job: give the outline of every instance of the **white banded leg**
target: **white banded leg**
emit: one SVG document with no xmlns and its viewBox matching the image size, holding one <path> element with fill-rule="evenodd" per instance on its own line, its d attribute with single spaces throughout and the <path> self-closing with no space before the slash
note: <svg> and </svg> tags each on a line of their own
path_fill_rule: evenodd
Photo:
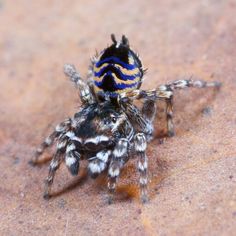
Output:
<svg viewBox="0 0 236 236">
<path fill-rule="evenodd" d="M 33 159 L 29 161 L 29 164 L 33 165 L 37 165 L 39 162 L 39 158 L 48 147 L 52 146 L 56 138 L 59 136 L 68 129 L 71 125 L 71 119 L 66 119 L 65 121 L 57 125 L 55 129 L 44 141 L 36 151 Z"/>
<path fill-rule="evenodd" d="M 166 99 L 166 111 L 167 127 L 167 134 L 169 137 L 173 137 L 175 134 L 174 130 L 173 117 L 173 97 L 169 98 L 171 99 Z"/>
<path fill-rule="evenodd" d="M 129 100 L 133 100 L 146 99 L 142 110 L 142 114 L 148 119 L 153 120 L 155 112 L 154 106 L 156 99 L 165 99 L 167 106 L 166 105 L 167 122 L 167 126 L 168 136 L 174 136 L 174 127 L 172 119 L 173 119 L 173 91 L 177 89 L 182 89 L 190 87 L 197 88 L 203 88 L 212 87 L 218 89 L 221 87 L 221 83 L 216 81 L 208 82 L 200 80 L 195 80 L 189 79 L 187 80 L 178 80 L 166 85 L 160 85 L 157 89 L 145 91 L 146 90 L 134 90 L 127 92 L 121 93 L 118 98 L 118 102 L 125 108 L 127 112 L 133 115 L 140 125 L 146 126 L 142 124 L 144 119 L 139 118 L 138 113 L 134 106 L 128 104 Z M 146 127 L 151 127 L 147 122 Z M 132 115 L 130 118 L 132 119 Z M 151 106 L 151 110 L 150 107 L 148 107 Z"/>
<path fill-rule="evenodd" d="M 33 165 L 33 166 L 38 164 L 39 160 L 39 158 L 43 153 L 46 149 L 52 145 L 54 141 L 57 136 L 57 132 L 55 131 L 49 135 L 41 144 L 36 150 L 34 155 L 33 159 L 29 161 L 29 164 Z"/>
<path fill-rule="evenodd" d="M 173 90 L 177 89 L 181 89 L 189 87 L 200 88 L 213 87 L 217 88 L 221 87 L 221 83 L 216 81 L 211 82 L 207 82 L 202 80 L 195 80 L 189 79 L 187 80 L 177 80 L 167 85 L 167 87 L 169 87 Z"/>
<path fill-rule="evenodd" d="M 189 88 L 187 87 L 202 88 L 211 87 L 216 88 L 220 88 L 222 84 L 219 82 L 215 81 L 211 82 L 207 82 L 202 80 L 195 80 L 190 79 L 186 80 L 177 80 L 171 83 L 164 85 L 159 86 L 157 89 L 150 90 L 144 91 L 146 90 L 134 90 L 122 93 L 120 95 L 118 98 L 118 102 L 126 102 L 130 100 L 140 99 L 144 99 L 155 100 L 159 98 L 163 98 L 165 99 L 169 98 L 174 95 L 173 94 L 173 90 L 180 89 Z"/>
<path fill-rule="evenodd" d="M 92 178 L 96 178 L 99 174 L 105 170 L 107 166 L 107 163 L 111 154 L 111 151 L 109 150 L 104 150 L 99 152 L 98 152 L 95 157 L 93 157 L 89 158 L 89 162 L 88 167 L 89 174 Z"/>
<path fill-rule="evenodd" d="M 64 67 L 64 71 L 65 75 L 66 75 L 70 78 L 72 82 L 74 82 L 77 87 L 79 88 L 81 101 L 85 104 L 92 104 L 94 101 L 95 100 L 93 95 L 87 83 L 83 81 L 79 74 L 76 70 L 74 66 L 70 64 L 65 64 Z"/>
<path fill-rule="evenodd" d="M 128 156 L 128 140 L 123 138 L 117 142 L 117 143 L 112 153 L 112 157 L 108 170 L 108 185 L 109 195 L 108 202 L 109 204 L 112 203 L 118 177 L 119 177 L 121 168 L 122 168 Z"/>
<path fill-rule="evenodd" d="M 197 88 L 204 88 L 209 87 L 220 88 L 221 84 L 220 82 L 208 82 L 200 80 L 195 80 L 189 79 L 187 80 L 178 80 L 166 85 L 163 85 L 159 86 L 156 92 L 156 96 L 157 98 L 161 98 L 166 100 L 166 106 L 167 126 L 167 133 L 169 137 L 170 137 L 174 136 L 174 132 L 173 115 L 173 91 L 177 89 L 182 89 L 190 87 Z"/>
<path fill-rule="evenodd" d="M 134 123 L 138 125 L 149 138 L 150 139 L 152 138 L 153 128 L 153 126 L 151 120 L 147 119 L 142 113 L 139 109 L 138 107 L 133 104 L 129 102 L 127 102 L 121 101 L 121 104 L 122 108 L 125 112 L 130 120 Z"/>
<path fill-rule="evenodd" d="M 45 187 L 44 198 L 46 199 L 50 198 L 51 194 L 51 188 L 55 174 L 56 171 L 59 167 L 63 159 L 62 155 L 65 153 L 66 148 L 68 144 L 68 138 L 67 136 L 63 136 L 58 140 L 56 153 L 54 155 L 50 163 L 48 176 L 46 180 L 45 181 Z"/>
<path fill-rule="evenodd" d="M 77 175 L 79 171 L 80 159 L 81 154 L 77 151 L 76 150 L 76 146 L 73 142 L 69 144 L 68 143 L 66 150 L 65 163 L 69 170 L 72 175 Z"/>
<path fill-rule="evenodd" d="M 134 139 L 135 147 L 135 151 L 138 156 L 138 168 L 140 175 L 139 183 L 140 185 L 141 197 L 142 203 L 144 203 L 148 201 L 147 185 L 148 181 L 147 169 L 148 165 L 148 160 L 145 152 L 147 147 L 146 138 L 144 134 L 143 133 L 139 133 L 135 135 Z"/>
<path fill-rule="evenodd" d="M 187 80 L 178 80 L 168 84 L 159 86 L 156 91 L 156 95 L 155 95 L 158 100 L 158 98 L 171 99 L 173 96 L 173 91 L 179 89 L 192 88 L 190 87 L 197 88 L 205 88 L 210 87 L 217 88 L 217 89 L 221 87 L 221 83 L 216 81 L 210 82 L 208 82 L 200 80 L 195 80 L 189 79 Z"/>
<path fill-rule="evenodd" d="M 50 163 L 48 176 L 45 181 L 45 188 L 43 197 L 46 199 L 49 199 L 51 196 L 51 187 L 53 183 L 54 178 L 56 170 L 58 169 L 62 161 L 62 155 L 63 153 L 59 150 L 58 149 Z"/>
</svg>

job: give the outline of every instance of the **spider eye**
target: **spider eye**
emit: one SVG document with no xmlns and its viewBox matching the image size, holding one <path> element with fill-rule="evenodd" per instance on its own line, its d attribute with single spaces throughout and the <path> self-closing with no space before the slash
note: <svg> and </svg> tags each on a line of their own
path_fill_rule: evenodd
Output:
<svg viewBox="0 0 236 236">
<path fill-rule="evenodd" d="M 116 123 L 117 119 L 116 117 L 112 117 L 112 119 L 111 119 L 113 123 Z"/>
</svg>

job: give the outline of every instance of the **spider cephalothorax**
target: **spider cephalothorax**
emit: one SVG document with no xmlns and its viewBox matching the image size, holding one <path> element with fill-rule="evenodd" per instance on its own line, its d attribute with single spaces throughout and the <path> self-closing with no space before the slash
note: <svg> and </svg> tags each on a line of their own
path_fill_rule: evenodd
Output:
<svg viewBox="0 0 236 236">
<path fill-rule="evenodd" d="M 118 110 L 110 103 L 105 102 L 100 104 L 98 103 L 82 108 L 80 112 L 76 113 L 73 118 L 67 121 L 68 125 L 62 133 L 62 128 L 58 127 L 55 129 L 60 131 L 58 146 L 60 146 L 60 152 L 66 152 L 65 161 L 72 175 L 77 175 L 79 168 L 79 161 L 81 158 L 89 161 L 88 169 L 91 176 L 95 177 L 105 169 L 109 161 L 108 154 L 110 155 L 111 151 L 115 146 L 118 139 L 127 138 L 132 134 L 132 129 L 125 129 L 129 124 L 124 113 L 123 113 Z"/>
<path fill-rule="evenodd" d="M 140 182 L 141 198 L 143 202 L 147 202 L 147 188 L 148 178 L 147 174 L 148 160 L 146 154 L 147 142 L 152 139 L 153 123 L 156 111 L 156 101 L 159 99 L 166 101 L 166 108 L 167 128 L 168 136 L 174 136 L 174 131 L 172 118 L 173 112 L 173 94 L 174 90 L 189 87 L 205 88 L 206 87 L 220 87 L 220 82 L 206 82 L 199 80 L 181 80 L 175 81 L 166 85 L 162 85 L 152 90 L 147 91 L 139 89 L 141 85 L 144 72 L 142 68 L 142 64 L 136 53 L 130 49 L 128 40 L 124 35 L 119 43 L 112 34 L 112 45 L 105 49 L 97 56 L 92 61 L 90 68 L 90 78 L 87 82 L 83 81 L 73 65 L 66 64 L 64 68 L 65 73 L 76 85 L 80 91 L 81 105 L 81 109 L 73 117 L 68 119 L 56 126 L 55 130 L 45 140 L 37 150 L 35 158 L 30 162 L 37 165 L 39 157 L 47 147 L 51 146 L 56 139 L 57 141 L 57 149 L 51 161 L 48 176 L 46 180 L 44 197 L 47 198 L 51 196 L 51 188 L 56 170 L 59 168 L 60 164 L 64 161 L 72 175 L 77 175 L 79 171 L 79 164 L 81 160 L 88 160 L 88 172 L 90 176 L 95 177 L 103 172 L 108 172 L 109 203 L 111 201 L 121 169 L 122 169 L 131 156 L 135 155 L 138 159 L 138 168 L 140 175 L 139 184 Z M 134 104 L 134 100 L 143 100 L 143 107 L 140 109 Z"/>
</svg>

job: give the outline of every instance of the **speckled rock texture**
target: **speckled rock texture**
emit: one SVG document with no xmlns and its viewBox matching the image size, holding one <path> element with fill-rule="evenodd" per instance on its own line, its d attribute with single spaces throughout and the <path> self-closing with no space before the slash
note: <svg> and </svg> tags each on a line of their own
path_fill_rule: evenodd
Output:
<svg viewBox="0 0 236 236">
<path fill-rule="evenodd" d="M 88 1 L 82 0 L 38 1 L 18 0 L 14 1 L 0 0 L 0 173 L 0 235 L 174 235 L 235 235 L 236 229 L 236 2 L 232 0 L 152 0 Z M 74 63 L 82 75 L 86 75 L 90 56 L 110 43 L 110 33 L 115 33 L 119 38 L 123 33 L 129 37 L 132 48 L 139 52 L 144 65 L 149 69 L 142 88 L 152 88 L 170 81 L 191 76 L 209 81 L 218 80 L 224 84 L 220 91 L 190 89 L 176 92 L 174 101 L 176 137 L 166 139 L 161 145 L 156 137 L 148 147 L 149 165 L 149 186 L 150 202 L 143 206 L 139 201 L 138 174 L 136 170 L 136 160 L 132 160 L 125 168 L 119 181 L 115 203 L 109 206 L 106 201 L 106 176 L 102 176 L 95 180 L 86 177 L 85 162 L 78 178 L 70 176 L 64 165 L 57 173 L 53 188 L 54 197 L 48 201 L 43 200 L 43 181 L 47 175 L 47 164 L 34 168 L 28 165 L 36 147 L 58 122 L 74 114 L 80 104 L 77 91 L 63 74 L 63 63 Z M 157 138 L 165 126 L 161 109 L 155 122 Z"/>
</svg>

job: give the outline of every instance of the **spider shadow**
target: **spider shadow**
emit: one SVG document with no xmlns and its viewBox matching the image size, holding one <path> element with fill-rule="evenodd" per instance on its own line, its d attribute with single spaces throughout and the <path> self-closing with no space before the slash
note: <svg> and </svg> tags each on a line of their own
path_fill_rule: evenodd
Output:
<svg viewBox="0 0 236 236">
<path fill-rule="evenodd" d="M 88 178 L 87 170 L 82 168 L 81 169 L 79 176 L 77 176 L 69 183 L 62 187 L 62 189 L 54 191 L 53 192 L 51 195 L 52 198 L 60 196 L 65 193 L 68 192 L 69 192 L 78 187 L 83 185 Z M 33 163 L 31 160 L 27 163 L 30 165 L 34 167 L 38 167 L 40 168 L 45 165 L 52 160 L 52 155 L 45 155 L 45 157 L 37 161 L 37 163 Z"/>
<path fill-rule="evenodd" d="M 121 169 L 120 181 L 118 181 L 114 195 L 113 204 L 115 203 L 124 202 L 130 202 L 139 196 L 138 180 L 137 179 L 137 184 L 131 184 L 129 180 L 133 181 L 132 180 L 132 178 L 135 178 L 133 174 L 136 169 L 136 165 L 135 167 L 134 163 L 130 163 L 125 168 Z M 108 178 L 107 177 L 107 169 L 104 171 L 92 181 L 90 188 L 93 188 L 96 192 L 97 194 L 101 193 L 104 204 L 110 204 L 108 198 L 109 200 L 109 197 L 107 183 Z M 88 174 L 88 178 L 90 178 L 89 176 Z"/>
<path fill-rule="evenodd" d="M 123 202 L 132 201 L 136 196 L 135 192 L 137 192 L 138 188 L 137 186 L 129 184 L 124 184 L 120 186 L 117 186 L 116 192 L 114 195 L 114 203 L 119 202 Z M 86 170 L 83 170 L 83 173 L 65 186 L 62 189 L 54 191 L 51 195 L 52 199 L 58 197 L 75 189 L 84 185 L 86 181 L 90 178 Z M 107 196 L 107 181 L 106 183 L 107 176 L 105 172 L 102 172 L 94 181 L 93 187 L 95 187 L 96 191 L 99 192 L 103 192 L 106 194 L 103 196 Z M 108 199 L 104 199 L 104 202 L 108 203 Z"/>
<path fill-rule="evenodd" d="M 52 198 L 58 197 L 75 189 L 75 188 L 83 186 L 83 185 L 88 179 L 88 175 L 86 170 L 82 170 L 80 175 L 75 178 L 69 183 L 64 186 L 60 189 L 53 192 L 51 195 Z"/>
<path fill-rule="evenodd" d="M 28 163 L 29 165 L 35 167 L 39 167 L 39 168 L 45 165 L 50 161 L 51 161 L 53 157 L 52 155 L 48 155 L 46 156 L 41 159 L 37 160 L 37 163 L 34 163 L 33 160 L 29 160 Z"/>
<path fill-rule="evenodd" d="M 79 176 L 77 176 L 72 180 L 64 186 L 63 186 L 59 189 L 53 190 L 50 197 L 52 198 L 56 198 L 75 189 L 84 185 L 85 183 L 90 177 L 88 173 L 87 169 L 84 165 L 81 169 Z M 114 196 L 116 200 L 114 201 L 122 202 L 127 201 L 131 201 L 134 197 L 134 193 L 137 189 L 137 187 L 133 185 L 129 184 L 124 184 L 120 186 L 117 186 L 117 190 L 115 196 Z M 100 174 L 97 178 L 94 179 L 94 186 L 97 190 L 98 192 L 102 190 L 103 191 L 107 193 L 107 175 L 105 170 L 104 172 Z M 41 168 L 43 166 L 50 162 L 52 158 L 52 155 L 46 155 L 35 164 L 30 161 L 29 160 L 29 164 L 32 166 Z"/>
</svg>

